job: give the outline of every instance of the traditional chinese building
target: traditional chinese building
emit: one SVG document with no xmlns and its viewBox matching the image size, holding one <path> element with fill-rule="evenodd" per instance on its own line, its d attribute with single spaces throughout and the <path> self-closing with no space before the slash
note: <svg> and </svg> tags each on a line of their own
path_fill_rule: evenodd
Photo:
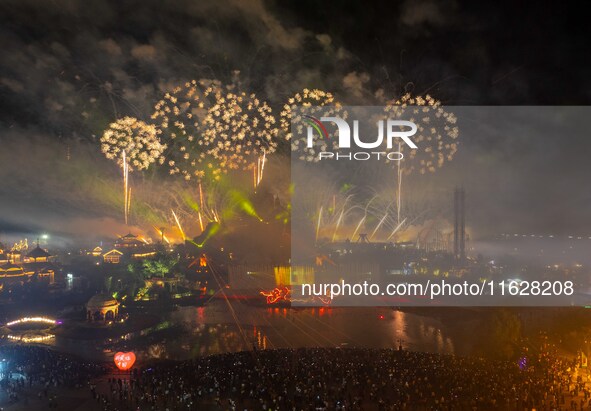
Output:
<svg viewBox="0 0 591 411">
<path fill-rule="evenodd" d="M 113 249 L 103 254 L 103 260 L 105 263 L 112 264 L 118 264 L 120 263 L 123 256 L 122 252 L 116 249 Z"/>
<path fill-rule="evenodd" d="M 16 244 L 11 250 L 0 249 L 0 281 L 4 285 L 23 284 L 35 277 L 52 285 L 55 280 L 55 267 L 52 262 L 53 256 L 48 252 L 40 248 L 39 245 L 25 255 L 27 248 L 26 242 L 21 242 Z"/>
<path fill-rule="evenodd" d="M 98 246 L 92 250 L 87 252 L 87 255 L 90 255 L 94 257 L 99 257 L 102 255 L 103 251 L 102 247 Z"/>
<path fill-rule="evenodd" d="M 111 250 L 102 254 L 103 260 L 105 263 L 118 264 L 127 259 L 142 259 L 154 256 L 156 252 L 153 246 L 142 240 L 138 236 L 128 233 L 128 234 L 117 239 L 114 244 L 114 248 Z"/>
<path fill-rule="evenodd" d="M 129 233 L 126 235 L 121 237 L 115 241 L 114 246 L 117 249 L 135 249 L 143 247 L 147 244 L 138 238 L 138 236 Z"/>
<path fill-rule="evenodd" d="M 26 255 L 25 262 L 30 263 L 49 262 L 52 260 L 52 256 L 45 250 L 41 248 L 40 247 L 37 243 L 37 247 L 31 251 Z"/>
</svg>

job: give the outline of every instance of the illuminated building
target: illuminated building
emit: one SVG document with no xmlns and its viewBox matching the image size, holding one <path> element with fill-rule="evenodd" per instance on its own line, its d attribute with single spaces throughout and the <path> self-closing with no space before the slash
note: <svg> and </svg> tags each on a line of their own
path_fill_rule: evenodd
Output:
<svg viewBox="0 0 591 411">
<path fill-rule="evenodd" d="M 87 252 L 87 255 L 90 255 L 94 257 L 99 257 L 102 255 L 103 251 L 102 247 L 98 246 L 91 251 Z"/>
<path fill-rule="evenodd" d="M 126 235 L 118 238 L 114 243 L 114 248 L 111 250 L 103 254 L 103 259 L 105 263 L 118 264 L 125 259 L 143 259 L 153 257 L 156 253 L 155 249 L 149 244 L 135 235 L 129 233 Z M 99 253 L 98 247 L 93 250 L 93 253 Z M 103 252 L 101 248 L 99 252 Z"/>
<path fill-rule="evenodd" d="M 9 262 L 9 258 L 7 254 L 6 253 L 2 248 L 2 246 L 0 243 L 0 265 L 4 264 L 8 262 Z"/>
<path fill-rule="evenodd" d="M 20 283 L 22 284 L 28 281 L 34 276 L 36 275 L 38 279 L 44 280 L 49 284 L 53 284 L 55 271 L 51 266 L 44 265 L 43 263 L 15 264 L 10 262 L 0 265 L 0 280 L 3 283 Z"/>
<path fill-rule="evenodd" d="M 117 249 L 131 249 L 146 246 L 146 243 L 138 238 L 138 236 L 129 233 L 126 235 L 121 237 L 115 241 L 114 246 Z"/>
<path fill-rule="evenodd" d="M 37 247 L 28 253 L 26 257 L 25 258 L 25 262 L 30 263 L 48 262 L 51 261 L 52 257 L 47 251 L 43 249 L 38 245 L 37 246 Z"/>
<path fill-rule="evenodd" d="M 105 263 L 115 264 L 119 264 L 123 255 L 124 254 L 120 251 L 116 249 L 113 249 L 108 252 L 104 254 L 103 255 L 103 259 Z"/>
<path fill-rule="evenodd" d="M 0 278 L 16 278 L 25 276 L 26 274 L 23 268 L 14 264 L 9 262 L 1 266 L 0 267 Z"/>
<path fill-rule="evenodd" d="M 119 303 L 116 299 L 104 294 L 97 294 L 88 301 L 86 305 L 87 320 L 92 322 L 107 321 L 111 321 L 116 319 L 118 315 Z"/>
<path fill-rule="evenodd" d="M 22 254 L 20 250 L 13 250 L 15 249 L 8 251 L 7 255 L 8 257 L 8 259 L 11 263 L 16 264 L 20 263 L 21 261 Z"/>
<path fill-rule="evenodd" d="M 142 251 L 134 253 L 131 254 L 131 257 L 137 259 L 142 259 L 152 257 L 156 255 L 156 251 L 144 250 L 146 251 Z"/>
<path fill-rule="evenodd" d="M 23 284 L 28 281 L 34 276 L 50 284 L 54 284 L 54 279 L 55 269 L 51 261 L 53 256 L 45 250 L 41 249 L 38 245 L 23 258 L 23 252 L 29 248 L 26 240 L 15 244 L 11 250 L 5 251 L 3 246 L 0 243 L 0 281 L 2 285 L 19 284 Z"/>
</svg>

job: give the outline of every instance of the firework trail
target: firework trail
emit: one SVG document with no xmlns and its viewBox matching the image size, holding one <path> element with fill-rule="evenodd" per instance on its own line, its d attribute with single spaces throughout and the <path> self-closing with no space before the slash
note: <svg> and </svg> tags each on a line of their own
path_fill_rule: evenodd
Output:
<svg viewBox="0 0 591 411">
<path fill-rule="evenodd" d="M 338 218 L 332 238 L 332 242 L 334 242 L 336 238 L 338 230 L 342 221 L 344 214 L 344 208 L 343 208 L 340 213 Z"/>
<path fill-rule="evenodd" d="M 201 211 L 199 211 L 198 214 L 199 223 L 201 231 L 201 234 L 204 230 L 204 227 Z"/>
<path fill-rule="evenodd" d="M 123 173 L 124 195 L 124 219 L 126 226 L 128 223 L 128 198 L 129 194 L 128 185 L 128 176 L 129 178 L 128 169 L 128 165 L 126 157 L 126 153 L 124 150 L 122 155 Z"/>
<path fill-rule="evenodd" d="M 204 197 L 203 195 L 202 184 L 200 180 L 199 185 L 199 199 L 200 207 L 203 208 L 204 206 Z"/>
<path fill-rule="evenodd" d="M 130 117 L 125 117 L 110 124 L 100 139 L 102 152 L 108 159 L 116 160 L 119 166 L 122 167 L 124 184 L 124 218 L 126 226 L 129 222 L 129 218 L 131 202 L 131 188 L 129 185 L 129 172 L 135 169 L 140 170 L 145 170 L 161 156 L 165 148 L 158 138 L 156 128 L 137 119 Z"/>
<path fill-rule="evenodd" d="M 379 222 L 372 233 L 369 238 L 369 240 L 372 240 L 374 236 L 384 222 L 387 217 L 388 217 L 388 213 L 386 213 Z"/>
<path fill-rule="evenodd" d="M 367 216 L 368 215 L 364 215 L 359 222 L 356 227 L 353 233 L 352 237 L 353 241 L 355 237 L 359 230 L 361 226 L 364 222 Z"/>
<path fill-rule="evenodd" d="M 126 204 L 127 204 L 126 209 L 126 223 L 127 225 L 128 221 L 130 215 L 131 201 L 131 195 L 132 189 L 133 188 L 129 187 L 127 195 Z"/>
<path fill-rule="evenodd" d="M 398 224 L 394 229 L 387 239 L 385 240 L 387 241 L 391 239 L 402 226 L 405 223 L 406 219 L 406 217 L 404 220 L 399 223 Z"/>
<path fill-rule="evenodd" d="M 414 122 L 417 126 L 417 133 L 413 136 L 413 140 L 420 148 L 412 149 L 398 144 L 398 151 L 404 155 L 404 161 L 397 161 L 397 191 L 396 195 L 397 209 L 397 223 L 400 223 L 403 198 L 402 191 L 402 182 L 403 174 L 410 174 L 417 170 L 420 174 L 433 173 L 447 162 L 451 161 L 457 151 L 459 131 L 456 116 L 452 113 L 445 111 L 440 102 L 431 96 L 413 96 L 408 92 L 400 98 L 388 101 L 383 109 L 387 118 L 402 119 Z"/>
<path fill-rule="evenodd" d="M 320 227 L 322 219 L 323 207 L 321 206 L 319 210 L 318 217 L 315 240 L 318 241 L 318 237 L 320 229 Z"/>
<path fill-rule="evenodd" d="M 257 159 L 257 166 L 253 167 L 254 177 L 254 188 L 256 189 L 261 182 L 263 177 L 266 160 L 266 151 L 263 150 L 263 155 Z"/>
<path fill-rule="evenodd" d="M 183 230 L 179 220 L 174 210 L 171 210 L 173 216 L 180 233 L 182 238 L 183 242 L 186 241 L 186 238 L 184 230 Z"/>
</svg>

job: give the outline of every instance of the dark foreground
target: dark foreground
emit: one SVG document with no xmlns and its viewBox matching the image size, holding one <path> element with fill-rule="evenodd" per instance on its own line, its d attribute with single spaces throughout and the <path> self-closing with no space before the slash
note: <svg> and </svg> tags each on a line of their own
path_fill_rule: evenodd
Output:
<svg viewBox="0 0 591 411">
<path fill-rule="evenodd" d="M 90 363 L 37 347 L 0 346 L 0 357 L 11 360 L 1 371 L 3 380 L 0 390 L 0 406 L 7 410 L 61 409 L 68 410 L 297 410 L 476 410 L 490 409 L 513 410 L 589 409 L 589 393 L 586 387 L 587 376 L 577 378 L 570 363 L 548 354 L 541 354 L 527 360 L 520 368 L 516 362 L 506 362 L 404 351 L 364 349 L 314 349 L 254 351 L 212 356 L 184 362 L 159 363 L 124 374 L 116 374 L 111 365 Z"/>
</svg>

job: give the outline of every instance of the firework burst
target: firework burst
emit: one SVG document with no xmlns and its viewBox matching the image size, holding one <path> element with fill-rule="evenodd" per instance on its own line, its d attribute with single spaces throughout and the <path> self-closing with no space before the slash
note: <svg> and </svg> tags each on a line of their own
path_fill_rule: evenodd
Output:
<svg viewBox="0 0 591 411">
<path fill-rule="evenodd" d="M 251 93 L 229 91 L 218 96 L 216 104 L 209 109 L 204 122 L 205 126 L 204 138 L 210 143 L 210 152 L 223 169 L 249 170 L 255 167 L 261 168 L 260 163 L 265 156 L 276 151 L 278 144 L 278 136 L 279 130 L 276 125 L 276 120 L 269 105 Z"/>
<path fill-rule="evenodd" d="M 347 113 L 342 110 L 342 105 L 336 101 L 332 93 L 317 89 L 305 89 L 301 92 L 298 92 L 288 100 L 280 114 L 280 125 L 285 135 L 287 140 L 291 140 L 292 151 L 299 153 L 299 159 L 307 161 L 319 161 L 316 155 L 317 151 L 327 151 L 329 143 L 333 149 L 339 149 L 336 145 L 336 139 L 332 139 L 332 144 L 324 140 L 319 142 L 318 147 L 314 147 L 310 148 L 306 146 L 305 127 L 307 127 L 298 109 L 302 107 L 306 108 L 307 114 L 312 115 L 315 113 L 320 113 L 324 116 L 338 116 L 343 118 L 347 118 Z M 294 126 L 298 136 L 305 136 L 299 138 L 293 139 L 292 128 Z"/>
<path fill-rule="evenodd" d="M 192 80 L 166 94 L 156 105 L 152 118 L 156 123 L 159 131 L 169 147 L 160 163 L 168 166 L 170 175 L 179 174 L 186 180 L 195 178 L 201 181 L 207 174 L 217 180 L 230 170 L 246 170 L 255 169 L 257 186 L 260 181 L 266 155 L 275 152 L 278 144 L 278 130 L 275 118 L 269 105 L 252 94 L 234 90 L 236 85 L 223 86 L 218 81 L 200 80 Z"/>
<path fill-rule="evenodd" d="M 404 154 L 404 159 L 401 165 L 404 174 L 409 174 L 416 171 L 421 174 L 432 173 L 443 166 L 445 162 L 451 161 L 457 151 L 459 131 L 456 116 L 452 113 L 448 112 L 442 107 L 441 102 L 430 96 L 413 96 L 409 92 L 400 98 L 387 102 L 384 109 L 386 116 L 393 119 L 402 119 L 414 122 L 417 126 L 417 133 L 412 137 L 419 149 L 411 149 L 405 145 L 400 145 L 398 150 Z"/>
<path fill-rule="evenodd" d="M 129 117 L 125 117 L 110 124 L 100 139 L 102 152 L 108 159 L 115 160 L 120 167 L 128 166 L 129 171 L 146 169 L 160 158 L 166 147 L 160 141 L 158 137 L 156 127 L 135 118 Z M 127 165 L 123 163 L 125 156 Z"/>
<path fill-rule="evenodd" d="M 164 95 L 162 99 L 156 103 L 154 112 L 151 117 L 154 122 L 161 137 L 166 142 L 168 147 L 164 155 L 159 162 L 169 168 L 169 174 L 182 176 L 186 180 L 205 178 L 206 172 L 217 179 L 224 172 L 210 152 L 213 144 L 204 134 L 205 130 L 204 122 L 210 108 L 215 105 L 221 93 L 219 82 L 212 82 L 192 80 Z"/>
</svg>

